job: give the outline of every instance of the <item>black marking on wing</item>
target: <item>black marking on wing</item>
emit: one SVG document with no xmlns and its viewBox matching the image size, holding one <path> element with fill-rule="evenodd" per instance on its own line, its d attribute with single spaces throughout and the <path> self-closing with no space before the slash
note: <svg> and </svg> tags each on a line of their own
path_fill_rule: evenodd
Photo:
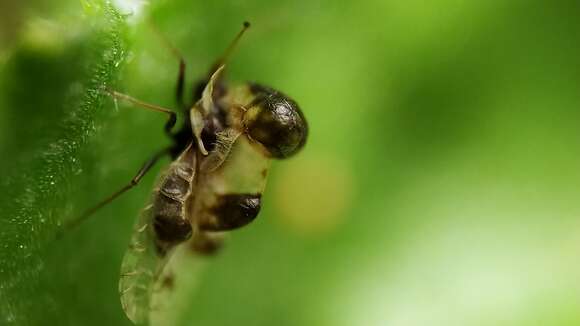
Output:
<svg viewBox="0 0 580 326">
<path fill-rule="evenodd" d="M 162 192 L 157 197 L 155 201 L 154 208 L 153 227 L 155 231 L 158 252 L 163 255 L 167 248 L 187 240 L 191 237 L 193 230 L 189 221 L 184 218 L 183 214 L 185 202 L 182 202 L 169 197 Z"/>
<path fill-rule="evenodd" d="M 192 229 L 188 217 L 187 204 L 191 195 L 191 185 L 194 179 L 195 151 L 190 145 L 168 168 L 166 172 L 160 177 L 159 186 L 152 195 L 152 204 L 146 207 L 137 222 L 131 242 L 123 260 L 121 268 L 121 277 L 119 283 L 119 290 L 123 308 L 128 317 L 136 324 L 144 323 L 148 321 L 151 308 L 151 301 L 155 285 L 159 282 L 159 278 L 175 246 L 191 237 Z"/>
<path fill-rule="evenodd" d="M 253 221 L 257 216 L 261 207 L 261 194 L 226 194 L 222 195 L 218 195 L 216 204 L 209 209 L 208 217 L 200 222 L 200 229 L 210 231 L 224 231 L 239 228 Z"/>
</svg>

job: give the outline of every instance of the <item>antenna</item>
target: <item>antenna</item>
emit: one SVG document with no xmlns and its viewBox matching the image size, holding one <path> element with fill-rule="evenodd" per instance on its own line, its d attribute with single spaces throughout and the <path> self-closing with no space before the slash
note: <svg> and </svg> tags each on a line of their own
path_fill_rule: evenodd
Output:
<svg viewBox="0 0 580 326">
<path fill-rule="evenodd" d="M 236 36 L 232 41 L 220 59 L 215 63 L 213 68 L 214 71 L 220 67 L 220 66 L 224 65 L 231 55 L 235 49 L 241 38 L 244 34 L 246 30 L 250 27 L 250 23 L 246 20 L 243 24 L 242 28 Z"/>
</svg>

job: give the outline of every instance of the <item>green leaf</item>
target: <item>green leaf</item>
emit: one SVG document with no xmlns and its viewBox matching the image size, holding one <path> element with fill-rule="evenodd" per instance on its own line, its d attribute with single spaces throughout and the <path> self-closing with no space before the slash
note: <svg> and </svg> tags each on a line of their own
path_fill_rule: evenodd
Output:
<svg viewBox="0 0 580 326">
<path fill-rule="evenodd" d="M 31 19 L 24 29 L 22 38 L 8 58 L 1 71 L 1 101 L 3 125 L 0 146 L 1 168 L 5 173 L 0 186 L 0 324 L 28 325 L 51 324 L 66 324 L 67 316 L 63 311 L 75 308 L 64 306 L 63 297 L 70 297 L 74 304 L 75 291 L 64 292 L 56 287 L 60 275 L 68 277 L 65 264 L 54 254 L 56 249 L 71 254 L 64 261 L 77 259 L 69 240 L 54 241 L 63 224 L 76 212 L 79 199 L 70 195 L 87 186 L 78 176 L 83 169 L 89 167 L 93 153 L 88 149 L 94 142 L 94 135 L 110 115 L 110 108 L 104 108 L 103 87 L 112 85 L 116 80 L 127 54 L 125 19 L 110 5 L 95 7 L 98 3 L 94 2 L 92 11 L 77 19 L 66 18 L 53 20 Z M 67 320 L 73 324 L 87 324 L 77 315 Z"/>
</svg>

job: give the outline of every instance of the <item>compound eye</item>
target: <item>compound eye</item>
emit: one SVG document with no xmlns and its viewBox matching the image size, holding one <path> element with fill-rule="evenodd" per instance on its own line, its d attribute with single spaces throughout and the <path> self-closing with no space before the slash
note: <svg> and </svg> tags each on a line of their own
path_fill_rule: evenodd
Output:
<svg viewBox="0 0 580 326">
<path fill-rule="evenodd" d="M 264 95 L 259 95 L 257 99 L 244 115 L 244 124 L 247 132 L 250 137 L 264 146 L 271 157 L 282 159 L 287 158 L 295 154 L 305 145 L 308 132 L 308 125 L 297 103 L 285 96 L 279 93 Z"/>
</svg>

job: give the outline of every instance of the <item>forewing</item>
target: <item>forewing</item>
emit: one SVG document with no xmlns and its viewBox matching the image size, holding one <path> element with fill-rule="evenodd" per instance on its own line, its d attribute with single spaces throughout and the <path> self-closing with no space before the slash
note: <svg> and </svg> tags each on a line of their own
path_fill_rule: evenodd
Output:
<svg viewBox="0 0 580 326">
<path fill-rule="evenodd" d="M 158 254 L 155 245 L 154 233 L 152 231 L 152 224 L 153 205 L 151 204 L 143 210 L 136 225 L 129 247 L 123 259 L 119 284 L 120 297 L 122 306 L 127 316 L 136 324 L 140 324 L 145 323 L 148 318 L 151 297 L 155 281 L 158 275 L 165 265 L 169 256 L 169 252 L 162 256 Z"/>
<path fill-rule="evenodd" d="M 167 241 L 167 239 L 160 239 L 153 228 L 154 217 L 158 215 L 166 217 L 168 213 L 175 213 L 175 208 L 180 207 L 176 214 L 170 215 L 189 221 L 188 208 L 195 168 L 195 151 L 190 145 L 176 161 L 172 163 L 159 180 L 159 187 L 153 192 L 152 201 L 142 212 L 135 226 L 129 247 L 123 259 L 119 284 L 120 297 L 123 309 L 128 317 L 136 324 L 143 324 L 147 322 L 152 308 L 152 297 L 159 287 L 160 279 L 165 266 L 179 242 Z"/>
<path fill-rule="evenodd" d="M 193 244 L 198 233 L 191 240 L 175 248 L 171 258 L 166 265 L 154 286 L 151 302 L 150 323 L 156 326 L 170 326 L 182 324 L 181 317 L 191 308 L 191 297 L 198 286 L 201 278 L 199 277 L 207 261 L 194 251 Z"/>
</svg>

